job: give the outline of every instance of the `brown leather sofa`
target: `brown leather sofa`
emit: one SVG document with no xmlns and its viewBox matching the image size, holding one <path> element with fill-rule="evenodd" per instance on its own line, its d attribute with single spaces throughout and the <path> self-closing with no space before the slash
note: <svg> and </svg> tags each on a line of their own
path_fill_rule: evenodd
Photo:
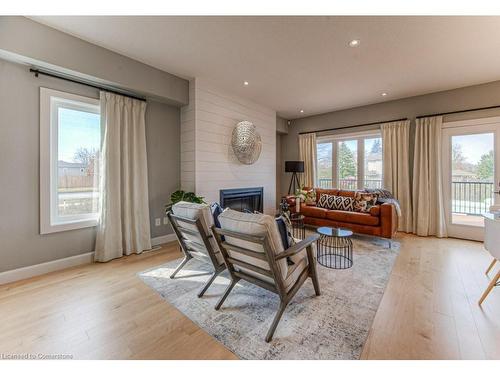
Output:
<svg viewBox="0 0 500 375">
<path fill-rule="evenodd" d="M 388 203 L 378 204 L 370 208 L 368 213 L 335 210 L 331 210 L 301 203 L 300 213 L 305 216 L 304 221 L 306 225 L 317 227 L 323 226 L 347 228 L 356 233 L 371 235 L 387 238 L 392 238 L 396 232 L 398 223 L 398 218 L 394 204 Z M 327 189 L 316 188 L 316 201 L 317 203 L 321 194 L 338 195 L 348 197 L 354 197 L 354 191 L 347 190 Z M 295 212 L 295 196 L 287 196 L 286 198 L 292 213 Z"/>
</svg>

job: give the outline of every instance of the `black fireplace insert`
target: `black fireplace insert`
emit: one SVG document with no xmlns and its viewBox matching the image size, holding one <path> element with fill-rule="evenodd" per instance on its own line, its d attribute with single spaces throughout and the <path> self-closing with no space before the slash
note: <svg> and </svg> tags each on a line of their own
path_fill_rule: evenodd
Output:
<svg viewBox="0 0 500 375">
<path fill-rule="evenodd" d="M 248 188 L 226 189 L 220 190 L 220 205 L 224 208 L 231 208 L 231 209 L 243 212 L 255 212 L 253 211 L 263 212 L 263 187 L 255 187 L 253 188 Z"/>
</svg>

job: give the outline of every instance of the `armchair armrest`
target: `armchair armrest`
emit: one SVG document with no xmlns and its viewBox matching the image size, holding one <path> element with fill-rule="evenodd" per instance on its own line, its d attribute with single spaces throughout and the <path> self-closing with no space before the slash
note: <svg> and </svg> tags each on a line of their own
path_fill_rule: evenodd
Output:
<svg viewBox="0 0 500 375">
<path fill-rule="evenodd" d="M 296 254 L 310 246 L 310 245 L 318 240 L 320 236 L 317 234 L 313 234 L 305 239 L 287 249 L 287 250 L 280 254 L 275 257 L 275 260 L 277 260 L 292 256 Z"/>
</svg>

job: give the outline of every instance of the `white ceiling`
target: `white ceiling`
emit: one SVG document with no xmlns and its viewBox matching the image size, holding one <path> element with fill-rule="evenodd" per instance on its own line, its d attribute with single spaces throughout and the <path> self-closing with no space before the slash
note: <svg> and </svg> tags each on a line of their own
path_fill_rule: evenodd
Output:
<svg viewBox="0 0 500 375">
<path fill-rule="evenodd" d="M 290 119 L 341 109 L 487 82 L 500 80 L 500 17 L 323 17 L 177 17 L 155 16 L 148 17 L 102 16 L 46 16 L 32 19 L 163 70 L 186 78 L 199 77 L 211 80 L 222 88 L 274 109 L 283 117 Z M 348 41 L 358 39 L 362 42 L 358 48 L 349 48 Z M 245 80 L 250 82 L 248 86 L 242 85 Z M 385 97 L 381 96 L 382 91 L 389 94 Z"/>
</svg>

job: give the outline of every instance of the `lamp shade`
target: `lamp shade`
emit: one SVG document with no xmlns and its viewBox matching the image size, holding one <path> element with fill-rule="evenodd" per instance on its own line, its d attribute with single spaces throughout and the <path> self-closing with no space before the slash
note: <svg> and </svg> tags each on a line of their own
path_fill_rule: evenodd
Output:
<svg viewBox="0 0 500 375">
<path fill-rule="evenodd" d="M 304 161 L 285 161 L 285 172 L 290 172 L 290 173 L 294 172 L 299 173 L 303 173 L 304 171 Z"/>
</svg>

